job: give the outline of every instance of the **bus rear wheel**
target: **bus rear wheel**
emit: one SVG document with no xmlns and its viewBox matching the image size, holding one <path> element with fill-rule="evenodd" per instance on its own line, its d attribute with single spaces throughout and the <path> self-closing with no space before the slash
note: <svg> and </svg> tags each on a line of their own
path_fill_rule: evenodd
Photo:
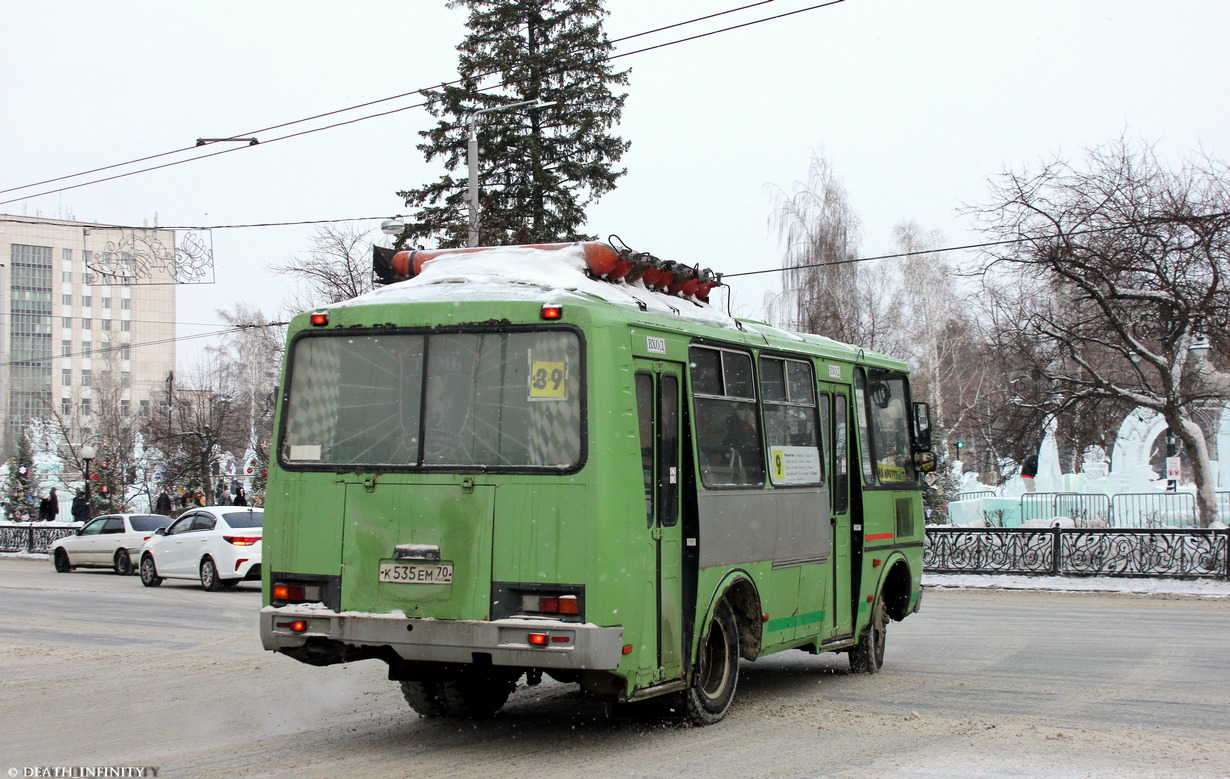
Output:
<svg viewBox="0 0 1230 779">
<path fill-rule="evenodd" d="M 712 725 L 724 718 L 734 698 L 738 677 L 738 640 L 737 627 L 733 613 L 727 602 L 723 600 L 717 606 L 701 644 L 692 683 L 684 695 L 686 716 L 689 722 L 695 725 Z"/>
<path fill-rule="evenodd" d="M 430 718 L 450 717 L 479 719 L 491 717 L 502 708 L 515 688 L 519 672 L 466 667 L 447 678 L 423 681 L 417 680 L 401 681 L 403 695 L 412 709 L 422 716 Z"/>
<path fill-rule="evenodd" d="M 885 653 L 888 618 L 886 607 L 882 597 L 877 599 L 873 606 L 871 623 L 860 637 L 858 644 L 849 651 L 849 660 L 852 673 L 876 674 L 883 666 Z"/>
</svg>

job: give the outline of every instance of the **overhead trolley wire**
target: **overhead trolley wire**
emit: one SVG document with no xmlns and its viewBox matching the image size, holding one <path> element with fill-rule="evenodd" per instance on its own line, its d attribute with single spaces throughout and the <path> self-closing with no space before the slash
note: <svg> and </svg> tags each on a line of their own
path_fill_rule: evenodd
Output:
<svg viewBox="0 0 1230 779">
<path fill-rule="evenodd" d="M 253 148 L 245 145 L 197 155 L 189 158 L 174 161 L 0 201 L 0 205 L 4 205 L 149 172 L 233 152 Z M 461 78 L 427 87 L 334 110 L 295 120 L 235 134 L 229 137 L 251 136 L 423 93 L 427 91 L 461 83 Z M 841 3 L 846 0 L 829 0 L 823 3 L 672 41 L 607 57 L 608 61 L 724 33 Z M 136 164 L 190 151 L 201 147 L 194 145 L 76 173 L 0 190 L 0 195 Z M 375 113 L 356 118 L 260 141 L 257 146 L 328 130 L 425 106 L 426 101 Z M 611 40 L 612 44 L 708 20 L 770 3 L 777 0 L 762 0 L 756 2 Z M 500 83 L 477 91 L 487 91 L 505 86 Z M 477 77 L 482 78 L 499 73 L 494 71 Z"/>
</svg>

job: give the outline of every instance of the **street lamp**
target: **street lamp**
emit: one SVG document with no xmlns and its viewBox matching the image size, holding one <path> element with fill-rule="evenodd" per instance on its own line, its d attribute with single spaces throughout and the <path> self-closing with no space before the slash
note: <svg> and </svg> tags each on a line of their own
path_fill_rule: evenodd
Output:
<svg viewBox="0 0 1230 779">
<path fill-rule="evenodd" d="M 532 108 L 541 108 L 556 105 L 556 102 L 541 102 L 536 99 L 476 110 L 468 121 L 468 184 L 469 216 L 468 247 L 478 247 L 479 235 L 478 170 L 478 150 L 477 127 L 480 116 L 488 113 L 525 107 Z"/>
<path fill-rule="evenodd" d="M 97 454 L 96 450 L 90 445 L 86 444 L 79 449 L 79 454 L 83 463 L 85 504 L 87 508 L 87 513 L 86 520 L 90 519 L 93 513 L 90 484 L 90 462 L 96 458 Z"/>
</svg>

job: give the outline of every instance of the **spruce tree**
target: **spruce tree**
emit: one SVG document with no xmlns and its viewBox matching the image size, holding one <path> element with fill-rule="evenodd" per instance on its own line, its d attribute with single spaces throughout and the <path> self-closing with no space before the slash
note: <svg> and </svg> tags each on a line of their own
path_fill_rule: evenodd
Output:
<svg viewBox="0 0 1230 779">
<path fill-rule="evenodd" d="M 434 183 L 397 193 L 414 212 L 397 245 L 433 243 L 442 248 L 466 246 L 468 233 L 467 148 L 469 125 L 476 111 L 531 100 L 556 105 L 488 112 L 478 118 L 480 202 L 480 245 L 582 240 L 586 206 L 613 188 L 626 169 L 615 167 L 630 144 L 608 132 L 620 118 L 626 94 L 613 94 L 612 86 L 627 84 L 628 71 L 615 71 L 608 60 L 612 47 L 602 27 L 606 12 L 600 0 L 451 0 L 448 7 L 469 9 L 468 35 L 458 47 L 460 84 L 425 93 L 428 111 L 441 120 L 431 129 L 419 133 L 426 141 L 418 146 L 428 162 L 439 159 L 449 172 Z"/>
<path fill-rule="evenodd" d="M 27 435 L 23 432 L 18 439 L 16 455 L 7 462 L 7 473 L 4 489 L 6 505 L 6 519 L 11 522 L 29 521 L 38 520 L 39 496 L 39 483 L 33 461 L 33 448 Z"/>
</svg>

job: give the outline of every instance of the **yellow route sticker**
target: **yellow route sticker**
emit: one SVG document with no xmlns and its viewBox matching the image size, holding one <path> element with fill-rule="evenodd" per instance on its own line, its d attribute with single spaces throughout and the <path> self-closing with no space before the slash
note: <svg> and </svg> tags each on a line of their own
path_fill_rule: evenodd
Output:
<svg viewBox="0 0 1230 779">
<path fill-rule="evenodd" d="M 531 365 L 529 399 L 562 399 L 567 397 L 566 362 L 533 361 Z"/>
</svg>

